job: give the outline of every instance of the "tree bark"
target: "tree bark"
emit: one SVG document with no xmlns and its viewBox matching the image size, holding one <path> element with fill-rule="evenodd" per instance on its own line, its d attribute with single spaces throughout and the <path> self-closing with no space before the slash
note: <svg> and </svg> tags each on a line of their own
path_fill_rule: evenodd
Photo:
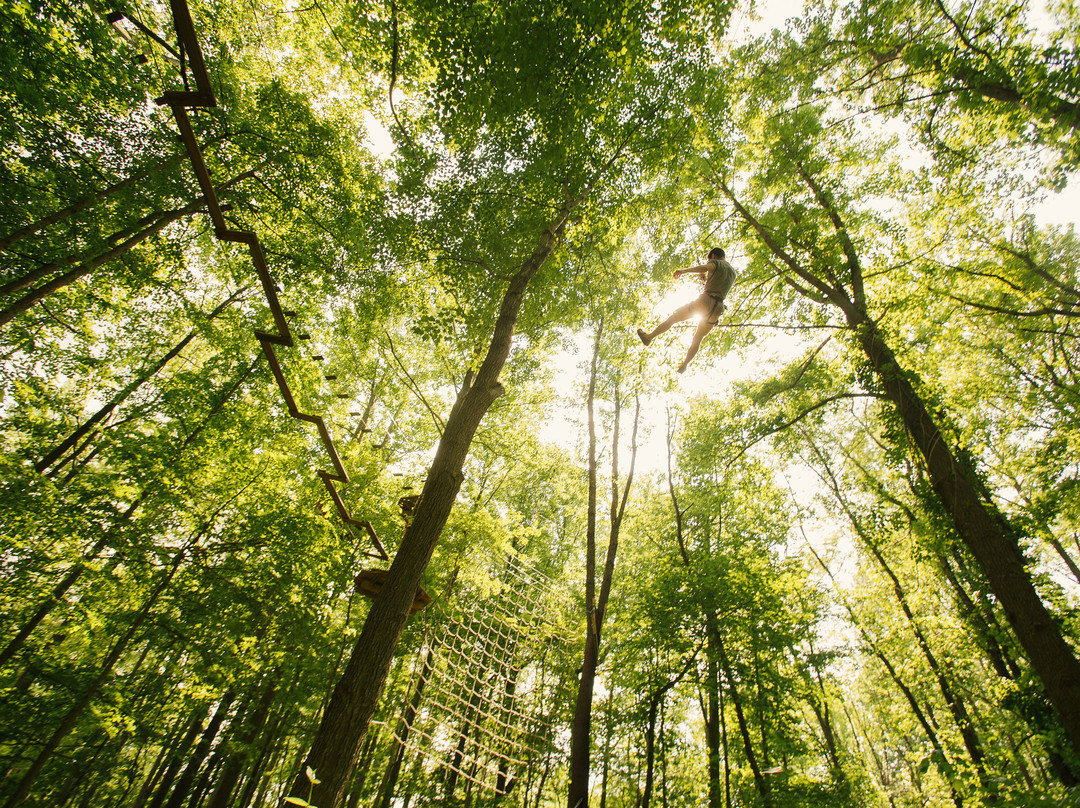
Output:
<svg viewBox="0 0 1080 808">
<path fill-rule="evenodd" d="M 946 555 L 939 552 L 936 557 L 943 574 L 952 587 L 958 606 L 958 610 L 972 630 L 998 676 L 1008 681 L 1014 680 L 1020 677 L 1021 671 L 1011 654 L 1007 654 L 996 635 L 1001 633 L 993 629 L 983 614 L 979 605 L 974 602 L 957 575 Z"/>
<path fill-rule="evenodd" d="M 161 786 L 163 793 L 168 793 L 169 797 L 164 808 L 180 808 L 190 796 L 196 778 L 206 759 L 235 698 L 234 692 L 230 689 L 223 694 L 217 705 L 214 714 L 204 730 L 198 744 L 192 752 L 185 767 L 175 782 L 163 782 Z"/>
<path fill-rule="evenodd" d="M 688 659 L 679 673 L 658 687 L 650 697 L 646 734 L 646 773 L 645 786 L 640 803 L 640 808 L 649 808 L 653 786 L 654 778 L 655 735 L 657 716 L 663 703 L 664 696 L 683 679 L 697 660 L 697 650 Z"/>
<path fill-rule="evenodd" d="M 586 548 L 586 637 L 571 733 L 570 778 L 568 790 L 568 808 L 587 808 L 589 783 L 592 703 L 599 652 L 599 625 L 596 600 L 596 539 L 597 517 L 597 461 L 595 411 L 596 382 L 603 325 L 601 320 L 595 338 L 587 400 L 588 444 L 588 486 Z"/>
<path fill-rule="evenodd" d="M 712 632 L 710 629 L 708 653 L 706 667 L 706 688 L 707 710 L 705 725 L 708 779 L 708 808 L 723 808 L 723 790 L 720 777 L 721 736 L 720 715 L 719 673 L 713 647 Z"/>
<path fill-rule="evenodd" d="M 160 232 L 168 225 L 199 210 L 205 203 L 201 197 L 185 207 L 164 213 L 151 224 L 131 236 L 115 247 L 81 263 L 73 269 L 39 286 L 0 312 L 0 328 L 6 325 L 12 320 L 52 293 L 67 286 L 112 260 L 126 253 L 139 244 Z"/>
<path fill-rule="evenodd" d="M 832 774 L 834 781 L 838 786 L 844 784 L 846 780 L 831 719 L 828 701 L 828 695 L 820 671 L 816 665 L 810 662 L 813 672 L 813 682 L 809 671 L 804 671 L 807 681 L 809 702 L 821 727 Z M 814 693 L 814 686 L 815 682 L 820 693 L 820 700 Z M 814 656 L 814 646 L 810 640 L 810 654 Z"/>
<path fill-rule="evenodd" d="M 938 750 L 942 753 L 935 761 L 944 780 L 948 783 L 954 803 L 958 808 L 962 808 L 963 803 L 961 795 L 957 792 L 953 783 L 952 766 L 947 757 L 943 746 L 936 732 L 933 716 L 927 716 L 912 691 L 903 680 L 889 658 L 880 648 L 862 624 L 849 603 L 841 596 L 842 605 L 848 613 L 852 623 L 858 630 L 867 646 L 882 664 L 907 701 L 914 715 L 926 734 L 934 749 Z M 811 552 L 833 584 L 838 596 L 840 591 L 828 567 L 812 546 L 808 546 Z"/>
</svg>

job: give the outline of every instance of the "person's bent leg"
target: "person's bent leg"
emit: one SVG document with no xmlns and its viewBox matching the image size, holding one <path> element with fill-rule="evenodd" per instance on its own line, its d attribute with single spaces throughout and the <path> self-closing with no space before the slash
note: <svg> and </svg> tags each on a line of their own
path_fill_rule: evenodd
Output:
<svg viewBox="0 0 1080 808">
<path fill-rule="evenodd" d="M 703 339 L 712 329 L 714 325 L 704 318 L 699 324 L 693 336 L 685 358 L 678 369 L 678 373 L 683 373 L 692 359 L 696 354 Z"/>
<path fill-rule="evenodd" d="M 651 333 L 645 333 L 643 329 L 637 329 L 638 336 L 646 346 L 656 337 L 665 332 L 675 324 L 686 320 L 694 315 L 694 308 L 692 303 L 683 306 L 678 309 L 666 320 L 661 323 Z"/>
</svg>

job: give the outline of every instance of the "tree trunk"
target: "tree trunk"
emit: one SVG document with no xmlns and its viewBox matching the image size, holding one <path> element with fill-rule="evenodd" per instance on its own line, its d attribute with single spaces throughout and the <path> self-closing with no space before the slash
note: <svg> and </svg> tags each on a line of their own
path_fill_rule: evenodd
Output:
<svg viewBox="0 0 1080 808">
<path fill-rule="evenodd" d="M 261 783 L 266 780 L 263 775 L 278 747 L 281 733 L 281 728 L 285 721 L 287 708 L 280 711 L 275 717 L 271 719 L 269 728 L 265 734 L 257 757 L 247 777 L 241 793 L 235 803 L 235 808 L 248 808 L 252 803 Z"/>
<path fill-rule="evenodd" d="M 88 706 L 112 672 L 113 668 L 149 615 L 151 610 L 178 570 L 186 554 L 186 550 L 180 550 L 175 555 L 174 560 L 126 631 L 116 642 L 103 662 L 98 673 L 49 738 L 5 804 L 4 808 L 13 808 L 21 804 L 42 769 L 62 741 L 75 726 L 84 709 Z"/>
<path fill-rule="evenodd" d="M 597 374 L 603 326 L 601 321 L 595 338 L 587 400 L 588 452 L 588 490 L 586 544 L 586 627 L 585 644 L 571 733 L 570 778 L 568 790 L 568 808 L 587 808 L 590 764 L 591 726 L 591 713 L 599 651 L 599 630 L 596 601 L 597 461 L 595 413 L 595 401 Z"/>
<path fill-rule="evenodd" d="M 395 748 L 392 753 L 378 793 L 379 797 L 375 808 L 389 808 L 392 802 L 393 794 L 399 775 L 401 766 L 404 760 L 409 733 L 420 707 L 428 678 L 433 668 L 436 648 L 433 644 L 426 654 L 417 683 L 409 703 L 397 726 Z"/>
<path fill-rule="evenodd" d="M 201 727 L 201 721 L 198 709 L 190 720 L 187 730 L 179 744 L 173 747 L 163 747 L 163 751 L 169 752 L 169 759 L 165 769 L 160 772 L 160 777 L 151 778 L 144 787 L 139 797 L 133 804 L 133 808 L 142 808 L 152 786 L 158 786 L 153 800 L 148 808 L 160 808 L 168 792 L 168 788 L 166 784 L 171 783 L 179 771 L 182 764 L 183 756 L 195 741 Z"/>
<path fill-rule="evenodd" d="M 755 754 L 741 701 L 735 683 L 734 672 L 726 652 L 722 638 L 717 634 L 715 641 L 715 646 L 734 709 L 739 726 L 748 763 L 751 768 L 759 795 L 765 808 L 771 808 L 772 804 L 771 792 L 769 786 L 762 773 Z"/>
<path fill-rule="evenodd" d="M 718 666 L 714 654 L 712 631 L 709 630 L 709 645 L 706 666 L 706 687 L 707 713 L 705 722 L 708 780 L 708 808 L 723 808 L 723 792 L 720 777 L 720 746 L 721 738 L 720 715 L 719 680 Z"/>
<path fill-rule="evenodd" d="M 207 803 L 207 808 L 227 808 L 231 797 L 245 766 L 249 763 L 246 750 L 253 744 L 265 725 L 277 690 L 278 671 L 274 671 L 269 674 L 262 696 L 249 717 L 245 721 L 246 726 L 239 740 L 240 750 L 234 751 L 223 767 L 213 793 Z"/>
<path fill-rule="evenodd" d="M 838 749 L 836 737 L 831 720 L 828 702 L 828 696 L 819 668 L 811 663 L 813 670 L 813 682 L 810 677 L 810 671 L 805 671 L 808 688 L 808 699 L 822 730 L 827 755 L 834 782 L 838 785 L 843 785 L 846 779 Z M 814 687 L 815 681 L 820 695 L 820 700 L 814 693 Z M 812 640 L 809 647 L 811 655 L 815 655 Z"/>
<path fill-rule="evenodd" d="M 601 792 L 599 808 L 607 808 L 607 801 L 610 771 L 611 753 L 611 743 L 613 712 L 611 695 L 609 694 L 606 704 L 605 715 L 605 731 L 603 755 L 603 770 L 601 780 Z"/>
<path fill-rule="evenodd" d="M 77 214 L 123 189 L 146 178 L 149 174 L 158 174 L 179 163 L 187 157 L 186 153 L 181 152 L 166 160 L 161 161 L 150 169 L 134 174 L 127 178 L 115 183 L 92 195 L 29 224 L 0 239 L 0 251 L 5 251 L 21 240 L 51 225 Z"/>
<path fill-rule="evenodd" d="M 347 804 L 349 808 L 358 808 L 364 789 L 364 785 L 371 766 L 380 737 L 379 726 L 376 730 L 368 733 L 360 750 L 356 770 L 350 789 L 351 793 Z"/>
<path fill-rule="evenodd" d="M 322 782 L 314 788 L 310 801 L 322 808 L 338 808 L 356 758 L 374 712 L 418 586 L 448 518 L 463 479 L 462 470 L 475 432 L 490 406 L 503 393 L 498 377 L 510 352 L 514 326 L 529 282 L 552 252 L 568 216 L 581 200 L 569 200 L 540 238 L 534 252 L 512 278 L 503 299 L 489 349 L 471 385 L 463 386 L 448 418 L 426 481 L 414 520 L 406 530 L 379 596 L 374 602 L 314 738 L 305 764 L 318 772 Z M 307 799 L 308 781 L 301 771 L 294 783 L 289 795 Z"/>
<path fill-rule="evenodd" d="M 175 782 L 163 782 L 161 787 L 164 794 L 172 787 L 168 800 L 165 804 L 165 808 L 180 808 L 190 796 L 197 776 L 204 764 L 215 740 L 235 698 L 235 693 L 230 689 L 224 693 L 219 701 L 214 713 L 203 732 L 199 742 L 189 757 L 187 764 Z"/>
<path fill-rule="evenodd" d="M 1058 621 L 1050 613 L 1035 589 L 1014 529 L 992 503 L 982 498 L 961 463 L 957 461 L 922 401 L 901 371 L 897 359 L 882 338 L 875 324 L 868 319 L 854 323 L 864 350 L 924 459 L 932 487 L 955 525 L 958 533 L 979 564 L 1044 687 L 1045 693 L 1056 709 L 1075 751 L 1080 752 L 1080 663 L 1062 634 Z"/>
<path fill-rule="evenodd" d="M 603 326 L 602 321 L 597 330 L 587 403 L 589 434 L 589 494 L 587 532 L 586 583 L 586 641 L 571 733 L 570 781 L 568 788 L 568 808 L 587 808 L 589 791 L 592 704 L 603 624 L 611 589 L 622 521 L 633 481 L 637 448 L 637 432 L 640 414 L 640 400 L 637 406 L 633 428 L 631 463 L 620 497 L 619 480 L 620 401 L 617 381 L 614 393 L 614 416 L 612 442 L 612 468 L 608 542 L 604 566 L 598 593 L 596 586 L 597 471 L 594 406 L 598 362 Z"/>
<path fill-rule="evenodd" d="M 860 541 L 873 557 L 891 582 L 894 595 L 913 633 L 932 674 L 961 734 L 966 749 L 984 788 L 992 788 L 984 767 L 984 755 L 981 743 L 964 701 L 954 690 L 909 605 L 906 591 L 879 547 L 844 497 L 837 479 L 825 454 L 815 447 L 815 451 L 827 477 L 826 481 L 834 497 L 840 504 Z"/>
<path fill-rule="evenodd" d="M 851 294 L 839 284 L 831 285 L 794 259 L 738 200 L 722 178 L 717 183 L 739 213 L 777 257 L 812 290 L 795 285 L 810 298 L 817 296 L 844 312 L 848 329 L 856 336 L 888 400 L 894 405 L 919 453 L 935 495 L 985 575 L 1056 711 L 1075 751 L 1080 753 L 1080 662 L 1036 590 L 1014 528 L 992 502 L 983 496 L 974 471 L 958 460 L 868 311 L 858 255 L 834 202 L 798 162 L 795 166 L 834 226 L 843 248 L 850 277 Z"/>
<path fill-rule="evenodd" d="M 0 312 L 0 327 L 5 326 L 13 319 L 53 292 L 65 287 L 114 259 L 126 253 L 139 244 L 158 233 L 170 224 L 199 210 L 206 202 L 200 197 L 182 208 L 163 214 L 152 224 L 128 238 L 124 242 L 42 285 Z M 233 185 L 253 175 L 254 172 L 246 172 L 221 186 L 217 191 L 222 192 Z"/>
<path fill-rule="evenodd" d="M 0 654 L 0 666 L 10 661 L 37 627 L 48 615 L 60 600 L 82 575 L 86 568 L 86 564 L 98 556 L 121 526 L 128 521 L 145 498 L 145 491 L 127 509 L 109 531 L 88 550 L 84 553 L 83 557 L 54 587 L 51 593 L 39 606 L 36 612 L 21 626 L 19 631 Z"/>
<path fill-rule="evenodd" d="M 37 267 L 21 276 L 0 286 L 0 296 L 8 296 L 32 286 L 39 281 L 73 265 L 80 265 L 94 257 L 102 247 L 103 243 L 99 242 L 86 247 L 80 252 L 69 253 L 62 257 L 43 265 Z M 140 218 L 128 226 L 105 237 L 104 244 L 112 244 L 128 239 L 153 222 L 177 212 L 176 211 L 158 211 Z"/>
<path fill-rule="evenodd" d="M 115 394 L 108 402 L 76 429 L 64 440 L 34 465 L 37 472 L 43 472 L 63 456 L 63 454 L 114 410 L 142 385 L 154 376 L 174 358 L 201 332 L 196 327 L 157 362 Z M 243 286 L 225 300 L 206 317 L 207 322 L 211 322 L 242 294 L 248 290 L 251 286 Z"/>
<path fill-rule="evenodd" d="M 962 800 L 953 783 L 953 766 L 946 756 L 944 748 L 934 728 L 934 720 L 932 716 L 928 717 L 911 690 L 901 678 L 895 667 L 866 630 L 850 605 L 842 596 L 841 601 L 853 624 L 858 630 L 867 646 L 883 665 L 891 678 L 905 697 L 908 702 L 913 714 L 922 727 L 934 749 L 940 751 L 940 757 L 934 758 L 943 778 L 949 785 L 954 803 L 958 808 L 962 808 Z M 811 545 L 807 545 L 813 555 L 832 582 L 838 594 L 840 592 L 830 570 Z"/>
<path fill-rule="evenodd" d="M 68 591 L 79 579 L 87 568 L 87 563 L 97 557 L 109 543 L 119 529 L 129 521 L 136 510 L 149 499 L 156 487 L 152 484 L 143 490 L 105 535 L 100 539 L 83 555 L 83 559 L 74 566 L 54 588 L 49 595 L 0 654 L 0 665 L 5 664 L 14 656 L 41 622 L 47 617 Z M 172 461 L 177 462 L 184 452 L 239 388 L 253 371 L 261 355 L 245 370 L 212 408 L 199 426 L 189 433 L 173 455 Z"/>
<path fill-rule="evenodd" d="M 998 676 L 1008 681 L 1018 679 L 1022 672 L 1011 655 L 1007 655 L 998 638 L 985 618 L 978 604 L 974 602 L 957 576 L 947 556 L 939 552 L 937 558 L 941 570 L 951 585 L 958 604 L 958 610 L 972 630 L 977 641 L 981 644 L 986 655 Z"/>
</svg>

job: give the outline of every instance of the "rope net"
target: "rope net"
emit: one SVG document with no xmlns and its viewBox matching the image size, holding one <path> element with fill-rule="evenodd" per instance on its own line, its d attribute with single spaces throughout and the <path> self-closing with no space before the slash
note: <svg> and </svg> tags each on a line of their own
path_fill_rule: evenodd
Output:
<svg viewBox="0 0 1080 808">
<path fill-rule="evenodd" d="M 441 775 L 443 792 L 450 794 L 461 779 L 500 795 L 508 794 L 533 760 L 547 754 L 555 740 L 552 716 L 561 712 L 569 697 L 565 680 L 547 664 L 550 647 L 565 642 L 564 630 L 551 619 L 567 600 L 550 577 L 511 554 L 489 564 L 486 597 L 458 597 L 459 614 L 445 615 L 445 622 L 432 630 L 432 635 L 420 654 L 417 669 L 394 734 L 401 759 L 423 760 L 426 779 L 433 784 Z"/>
</svg>

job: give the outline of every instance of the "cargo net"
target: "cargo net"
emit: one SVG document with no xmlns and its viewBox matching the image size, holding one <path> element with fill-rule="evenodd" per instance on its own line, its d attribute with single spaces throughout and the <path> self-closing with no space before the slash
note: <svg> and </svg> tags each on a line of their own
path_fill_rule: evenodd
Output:
<svg viewBox="0 0 1080 808">
<path fill-rule="evenodd" d="M 456 788 L 489 790 L 500 796 L 507 796 L 540 759 L 549 759 L 555 741 L 554 732 L 570 700 L 567 682 L 551 664 L 552 649 L 565 643 L 563 631 L 550 617 L 568 600 L 549 577 L 514 556 L 502 559 L 482 597 L 457 597 L 461 615 L 443 615 L 445 623 L 434 629 L 419 657 L 409 697 L 395 731 L 399 761 L 424 760 L 422 780 L 442 797 L 453 798 Z"/>
</svg>

